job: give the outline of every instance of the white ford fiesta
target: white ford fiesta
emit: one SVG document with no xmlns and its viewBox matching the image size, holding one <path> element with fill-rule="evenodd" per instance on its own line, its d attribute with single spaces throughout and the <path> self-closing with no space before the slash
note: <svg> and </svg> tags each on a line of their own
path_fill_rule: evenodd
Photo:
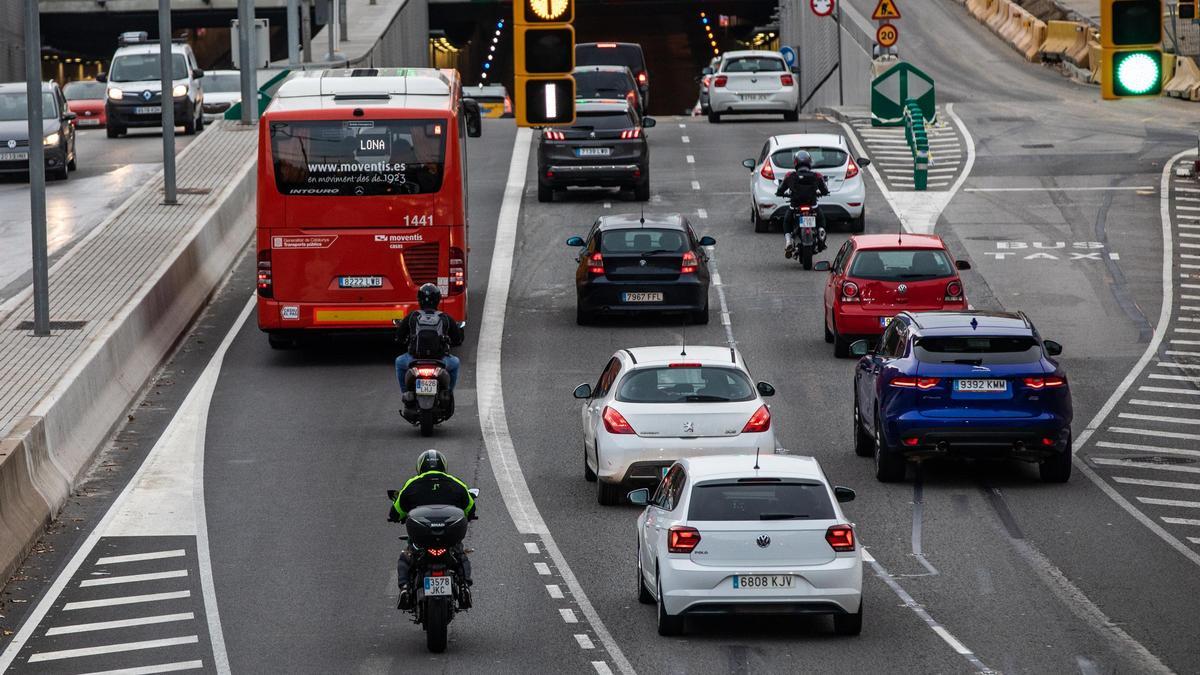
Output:
<svg viewBox="0 0 1200 675">
<path fill-rule="evenodd" d="M 621 349 L 611 357 L 594 386 L 584 383 L 575 388 L 574 398 L 585 400 L 581 410 L 584 435 L 583 460 L 585 479 L 598 482 L 598 503 L 605 505 L 617 504 L 630 484 L 654 485 L 675 461 L 684 457 L 721 454 L 769 455 L 777 451 L 770 410 L 763 400 L 776 392 L 766 381 L 754 384 L 738 351 L 727 347 L 695 346 L 666 346 Z"/>
<path fill-rule="evenodd" d="M 657 605 L 659 634 L 681 635 L 687 616 L 765 614 L 771 615 L 832 614 L 836 634 L 859 635 L 862 624 L 862 554 L 854 528 L 837 504 L 855 498 L 852 489 L 830 486 L 817 461 L 811 457 L 781 456 L 719 456 L 683 459 L 673 465 L 653 493 L 644 487 L 628 494 L 632 502 L 646 507 L 636 522 L 638 601 Z"/>
</svg>

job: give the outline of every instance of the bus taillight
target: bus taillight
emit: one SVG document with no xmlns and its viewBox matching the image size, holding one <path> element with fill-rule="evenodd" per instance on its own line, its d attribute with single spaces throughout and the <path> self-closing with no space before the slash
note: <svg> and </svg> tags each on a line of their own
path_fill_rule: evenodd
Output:
<svg viewBox="0 0 1200 675">
<path fill-rule="evenodd" d="M 257 288 L 258 294 L 262 297 L 269 298 L 273 297 L 271 251 L 269 248 L 258 252 L 257 259 Z"/>
<path fill-rule="evenodd" d="M 452 247 L 450 250 L 449 263 L 449 294 L 454 295 L 464 293 L 466 286 L 466 276 L 465 257 L 461 248 Z"/>
</svg>

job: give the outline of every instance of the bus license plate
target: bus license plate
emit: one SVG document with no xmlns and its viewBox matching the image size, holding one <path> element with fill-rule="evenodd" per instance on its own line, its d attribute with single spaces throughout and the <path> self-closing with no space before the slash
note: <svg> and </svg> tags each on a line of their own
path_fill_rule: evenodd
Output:
<svg viewBox="0 0 1200 675">
<path fill-rule="evenodd" d="M 28 161 L 28 152 L 16 152 L 14 153 L 0 153 L 0 161 Z"/>
<path fill-rule="evenodd" d="M 380 288 L 383 284 L 383 278 L 380 276 L 344 276 L 339 278 L 339 288 L 351 288 L 355 289 L 364 288 Z"/>
<path fill-rule="evenodd" d="M 140 115 L 155 114 L 161 114 L 162 110 L 161 106 L 139 106 L 134 108 L 134 114 Z"/>
<path fill-rule="evenodd" d="M 438 388 L 438 381 L 435 379 L 418 379 L 416 382 L 416 394 L 421 396 L 432 395 L 436 395 Z"/>
<path fill-rule="evenodd" d="M 957 379 L 955 382 L 955 390 L 961 392 L 977 392 L 996 393 L 1005 392 L 1007 389 L 1007 384 L 1005 380 L 999 379 Z"/>
<path fill-rule="evenodd" d="M 790 575 L 735 575 L 733 578 L 733 588 L 739 590 L 762 589 L 790 589 L 794 588 L 794 577 Z"/>
<path fill-rule="evenodd" d="M 659 302 L 663 302 L 663 293 L 659 292 L 627 292 L 622 294 L 622 302 L 633 303 Z"/>
<path fill-rule="evenodd" d="M 582 157 L 605 156 L 609 156 L 611 153 L 611 148 L 605 147 L 582 147 L 576 149 L 577 156 Z"/>
<path fill-rule="evenodd" d="M 424 591 L 426 596 L 448 596 L 452 594 L 452 581 L 451 577 L 424 577 Z"/>
</svg>

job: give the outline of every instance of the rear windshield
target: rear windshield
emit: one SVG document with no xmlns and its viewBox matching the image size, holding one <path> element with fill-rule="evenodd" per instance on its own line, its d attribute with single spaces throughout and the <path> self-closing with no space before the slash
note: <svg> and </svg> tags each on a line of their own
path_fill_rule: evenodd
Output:
<svg viewBox="0 0 1200 675">
<path fill-rule="evenodd" d="M 628 75 L 623 72 L 601 71 L 589 71 L 587 72 L 575 72 L 573 76 L 576 84 L 576 98 L 623 98 L 635 87 Z"/>
<path fill-rule="evenodd" d="M 1031 336 L 932 336 L 918 338 L 915 344 L 914 354 L 920 361 L 930 363 L 960 363 L 973 365 L 1030 363 L 1038 361 L 1042 354 L 1037 341 Z"/>
<path fill-rule="evenodd" d="M 604 111 L 602 112 L 578 112 L 574 128 L 588 130 L 620 130 L 634 128 L 636 125 L 632 116 L 628 111 Z"/>
<path fill-rule="evenodd" d="M 616 45 L 604 47 L 596 45 L 581 45 L 576 45 L 575 54 L 575 66 L 611 65 L 626 66 L 636 73 L 644 70 L 642 49 L 635 45 Z"/>
<path fill-rule="evenodd" d="M 619 401 L 635 403 L 670 403 L 744 401 L 753 399 L 754 391 L 747 377 L 741 372 L 732 368 L 710 367 L 651 367 L 634 371 L 623 380 L 617 395 Z"/>
<path fill-rule="evenodd" d="M 944 251 L 934 250 L 863 250 L 856 255 L 851 266 L 849 275 L 856 278 L 875 280 L 902 281 L 923 280 L 954 276 L 954 269 Z"/>
<path fill-rule="evenodd" d="M 802 519 L 824 520 L 836 518 L 827 489 L 823 484 L 813 481 L 782 481 L 765 483 L 730 482 L 697 484 L 692 491 L 688 519 L 695 521 L 787 520 Z"/>
<path fill-rule="evenodd" d="M 781 150 L 772 154 L 771 158 L 776 166 L 790 169 L 795 166 L 794 157 L 797 152 L 804 151 L 810 155 L 813 161 L 812 169 L 821 169 L 839 168 L 845 164 L 847 159 L 847 153 L 841 150 L 833 148 L 794 148 Z"/>
<path fill-rule="evenodd" d="M 722 72 L 729 73 L 756 72 L 786 72 L 785 62 L 781 59 L 766 57 L 742 57 L 731 59 L 727 61 Z"/>
<path fill-rule="evenodd" d="M 446 123 L 441 120 L 422 120 L 271 122 L 270 131 L 276 186 L 282 194 L 372 196 L 434 193 L 440 189 L 443 177 Z"/>
<path fill-rule="evenodd" d="M 600 233 L 600 242 L 601 252 L 605 254 L 641 254 L 650 252 L 681 253 L 688 250 L 686 234 L 682 231 L 647 228 L 636 228 L 634 229 L 606 230 Z"/>
<path fill-rule="evenodd" d="M 68 101 L 90 100 L 103 100 L 105 97 L 105 84 L 94 81 L 77 81 L 66 84 L 63 89 L 64 95 Z"/>
<path fill-rule="evenodd" d="M 159 53 L 147 53 L 145 54 L 127 54 L 118 56 L 113 59 L 108 77 L 109 81 L 114 83 L 144 81 L 157 81 L 161 79 Z M 182 54 L 173 53 L 171 58 L 172 68 L 172 76 L 174 80 L 186 79 L 188 75 L 185 58 Z"/>
</svg>

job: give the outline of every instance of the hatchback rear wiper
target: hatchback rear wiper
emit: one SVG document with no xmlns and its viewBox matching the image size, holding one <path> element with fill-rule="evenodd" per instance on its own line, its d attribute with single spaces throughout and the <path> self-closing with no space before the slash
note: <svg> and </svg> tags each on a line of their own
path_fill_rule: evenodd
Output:
<svg viewBox="0 0 1200 675">
<path fill-rule="evenodd" d="M 982 359 L 953 359 L 951 360 L 943 360 L 942 363 L 948 363 L 966 365 L 975 365 L 977 366 L 982 364 Z"/>
<path fill-rule="evenodd" d="M 807 514 L 775 513 L 763 513 L 758 517 L 762 520 L 783 520 L 809 518 Z"/>
<path fill-rule="evenodd" d="M 693 394 L 685 396 L 685 400 L 689 402 L 727 402 L 731 400 L 730 398 L 720 396 L 712 395 Z"/>
<path fill-rule="evenodd" d="M 675 251 L 664 249 L 656 249 L 647 251 L 640 254 L 642 258 L 647 258 L 651 256 L 666 253 L 671 253 Z"/>
</svg>

